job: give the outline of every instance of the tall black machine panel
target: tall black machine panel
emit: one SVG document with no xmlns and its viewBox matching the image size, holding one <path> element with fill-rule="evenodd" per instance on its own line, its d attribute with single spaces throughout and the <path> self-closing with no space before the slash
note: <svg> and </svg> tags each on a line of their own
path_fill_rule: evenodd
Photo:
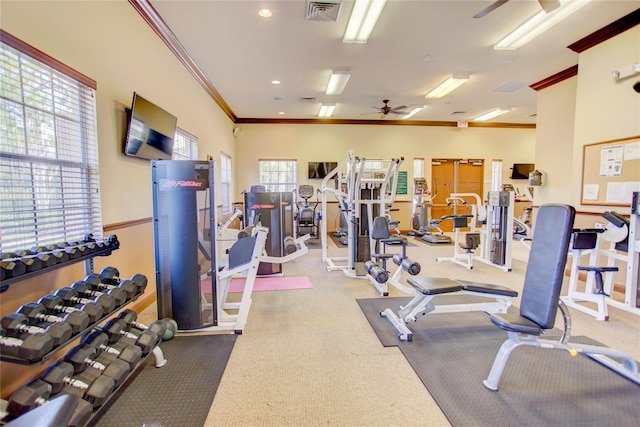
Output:
<svg viewBox="0 0 640 427">
<path fill-rule="evenodd" d="M 293 236 L 293 192 L 270 192 L 252 191 L 245 193 L 245 216 L 248 224 L 253 224 L 254 219 L 259 216 L 262 225 L 269 228 L 265 248 L 267 255 L 277 257 L 284 256 L 284 238 L 288 236 Z M 282 264 L 261 262 L 258 269 L 258 275 L 268 275 L 279 274 L 283 272 Z"/>
<path fill-rule="evenodd" d="M 184 330 L 196 329 L 217 325 L 216 312 L 210 308 L 216 304 L 216 279 L 215 274 L 205 274 L 210 271 L 215 271 L 215 243 L 211 231 L 215 236 L 213 177 L 213 162 L 181 160 L 152 160 L 153 216 L 158 318 L 170 317 L 176 320 L 179 329 Z"/>
</svg>

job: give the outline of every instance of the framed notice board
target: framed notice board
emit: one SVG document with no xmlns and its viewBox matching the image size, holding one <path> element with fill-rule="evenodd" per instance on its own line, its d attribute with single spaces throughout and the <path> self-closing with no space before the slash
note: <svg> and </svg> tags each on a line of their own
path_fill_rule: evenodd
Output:
<svg viewBox="0 0 640 427">
<path fill-rule="evenodd" d="M 631 137 L 584 145 L 583 150 L 581 204 L 586 205 L 619 206 L 630 206 L 632 192 L 640 190 L 640 136 Z"/>
</svg>

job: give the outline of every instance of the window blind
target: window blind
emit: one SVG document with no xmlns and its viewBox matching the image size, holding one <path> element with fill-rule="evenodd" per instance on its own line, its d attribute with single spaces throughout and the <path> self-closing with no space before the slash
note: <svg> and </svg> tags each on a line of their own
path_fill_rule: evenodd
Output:
<svg viewBox="0 0 640 427">
<path fill-rule="evenodd" d="M 98 237 L 102 235 L 96 120 L 95 89 L 2 42 L 0 49 L 0 251 L 4 252 L 64 241 L 79 241 L 89 232 Z"/>
</svg>

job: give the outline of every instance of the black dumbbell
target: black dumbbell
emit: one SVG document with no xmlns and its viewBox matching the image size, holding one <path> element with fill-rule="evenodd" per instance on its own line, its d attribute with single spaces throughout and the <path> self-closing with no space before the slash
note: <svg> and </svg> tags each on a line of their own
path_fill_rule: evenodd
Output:
<svg viewBox="0 0 640 427">
<path fill-rule="evenodd" d="M 105 267 L 100 273 L 103 279 L 103 283 L 112 285 L 116 285 L 120 282 L 124 280 L 120 275 L 118 269 L 114 267 Z M 129 280 L 133 281 L 136 285 L 138 289 L 136 293 L 142 293 L 146 287 L 148 281 L 145 275 L 139 274 L 134 274 Z"/>
<path fill-rule="evenodd" d="M 128 363 L 132 370 L 134 366 L 142 357 L 142 352 L 141 348 L 135 345 L 126 344 L 120 349 L 110 346 L 109 345 L 109 338 L 105 333 L 95 330 L 83 337 L 80 343 L 96 348 L 97 351 L 111 354 Z"/>
<path fill-rule="evenodd" d="M 42 380 L 37 379 L 21 387 L 11 395 L 7 408 L 7 412 L 16 417 L 17 417 L 37 407 L 48 403 L 52 390 L 52 385 Z M 70 419 L 66 425 L 70 427 L 81 427 L 86 425 L 90 418 L 93 412 L 93 406 L 88 402 L 84 400 L 79 400 Z"/>
<path fill-rule="evenodd" d="M 55 295 L 60 297 L 66 304 L 86 304 L 95 302 L 102 306 L 104 315 L 105 314 L 113 312 L 116 306 L 115 298 L 109 295 L 102 295 L 93 299 L 82 297 L 75 288 L 67 287 L 59 288 L 55 293 Z"/>
<path fill-rule="evenodd" d="M 62 391 L 66 385 L 83 392 L 82 398 L 92 404 L 94 408 L 100 407 L 107 399 L 111 394 L 115 388 L 115 384 L 112 378 L 101 375 L 96 377 L 92 382 L 88 383 L 73 377 L 74 369 L 72 365 L 63 361 L 58 361 L 50 366 L 40 377 L 44 381 L 48 383 L 52 386 L 52 393 L 56 394 Z"/>
<path fill-rule="evenodd" d="M 67 242 L 61 242 L 51 246 L 66 252 L 70 260 L 76 259 L 81 257 L 83 253 L 78 250 L 77 246 L 71 244 Z"/>
<path fill-rule="evenodd" d="M 53 347 L 53 340 L 50 335 L 42 333 L 32 334 L 24 334 L 17 337 L 11 337 L 7 336 L 4 330 L 0 328 L 0 346 L 3 355 L 12 356 L 32 362 L 40 360 L 48 353 L 52 351 Z"/>
<path fill-rule="evenodd" d="M 72 334 L 75 335 L 84 330 L 89 326 L 90 320 L 89 316 L 85 313 L 81 311 L 74 311 L 66 314 L 62 317 L 54 315 L 48 314 L 46 308 L 43 304 L 30 302 L 20 307 L 17 312 L 25 315 L 30 319 L 37 321 L 41 321 L 49 323 L 54 323 L 63 322 L 70 325 L 72 329 Z"/>
<path fill-rule="evenodd" d="M 109 337 L 109 343 L 116 343 L 122 336 L 133 341 L 137 346 L 141 348 L 143 356 L 146 356 L 158 343 L 160 339 L 156 333 L 146 330 L 137 335 L 127 331 L 127 326 L 124 320 L 116 318 L 112 318 L 102 327 L 102 331 Z"/>
<path fill-rule="evenodd" d="M 96 291 L 91 288 L 90 284 L 82 280 L 74 282 L 71 286 L 71 288 L 75 289 L 81 296 L 86 297 L 93 297 L 100 298 L 104 296 L 109 296 L 113 298 L 115 302 L 115 307 L 119 307 L 123 305 L 127 300 L 127 296 L 124 290 L 119 288 L 115 288 L 107 291 L 106 292 Z"/>
<path fill-rule="evenodd" d="M 82 373 L 88 366 L 101 372 L 101 375 L 112 378 L 117 388 L 127 377 L 130 371 L 129 364 L 119 359 L 115 359 L 106 365 L 93 359 L 97 356 L 97 349 L 85 344 L 81 344 L 70 349 L 64 356 L 64 360 L 72 365 L 75 373 Z"/>
<path fill-rule="evenodd" d="M 59 258 L 50 253 L 46 248 L 41 246 L 42 247 L 35 247 L 30 250 L 26 250 L 23 252 L 29 252 L 33 256 L 34 256 L 41 260 L 42 264 L 42 268 L 50 267 L 55 265 L 59 262 Z"/>
<path fill-rule="evenodd" d="M 150 330 L 155 333 L 160 337 L 163 336 L 167 327 L 163 320 L 157 320 L 153 322 L 148 326 L 144 324 L 140 323 L 136 321 L 137 317 L 137 313 L 134 311 L 129 309 L 125 309 L 118 314 L 117 318 L 124 320 L 127 326 L 127 330 L 133 327 L 142 331 Z"/>
<path fill-rule="evenodd" d="M 0 263 L 0 267 L 2 271 L 4 278 L 9 278 L 18 277 L 26 273 L 26 267 L 24 263 L 18 259 L 8 257 L 9 254 L 3 254 Z"/>
<path fill-rule="evenodd" d="M 125 292 L 127 301 L 131 299 L 138 293 L 138 289 L 135 283 L 130 280 L 125 279 L 116 284 L 108 284 L 104 282 L 104 278 L 98 273 L 91 273 L 84 278 L 84 282 L 90 285 L 92 289 L 99 291 L 110 291 L 114 289 L 121 289 Z"/>
<path fill-rule="evenodd" d="M 43 268 L 43 263 L 41 259 L 37 257 L 33 256 L 31 252 L 27 250 L 23 250 L 16 252 L 4 253 L 3 257 L 6 261 L 11 260 L 18 260 L 24 264 L 26 273 L 37 271 Z"/>
<path fill-rule="evenodd" d="M 54 295 L 48 295 L 41 298 L 38 302 L 41 304 L 47 309 L 48 313 L 71 313 L 80 311 L 84 313 L 89 317 L 90 323 L 94 323 L 101 319 L 104 313 L 103 307 L 97 304 L 98 303 L 91 302 L 81 305 L 76 306 L 72 305 L 65 305 L 64 301 L 61 297 Z"/>
<path fill-rule="evenodd" d="M 1 327 L 11 335 L 17 335 L 21 333 L 33 334 L 40 333 L 45 333 L 51 336 L 54 347 L 59 346 L 67 341 L 72 337 L 73 333 L 71 326 L 65 323 L 54 323 L 44 328 L 33 325 L 29 325 L 29 320 L 23 313 L 10 313 L 2 318 L 0 321 Z"/>
<path fill-rule="evenodd" d="M 63 263 L 69 261 L 69 254 L 65 251 L 57 247 L 57 245 L 48 245 L 46 246 L 31 247 L 31 251 L 38 254 L 47 254 L 54 258 L 56 263 Z"/>
</svg>

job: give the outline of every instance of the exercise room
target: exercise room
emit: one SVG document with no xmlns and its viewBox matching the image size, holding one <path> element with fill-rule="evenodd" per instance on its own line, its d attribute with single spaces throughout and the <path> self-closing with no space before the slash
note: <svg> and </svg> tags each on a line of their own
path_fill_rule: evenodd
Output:
<svg viewBox="0 0 640 427">
<path fill-rule="evenodd" d="M 285 1 L 178 0 L 46 1 L 3 0 L 0 4 L 0 257 L 0 426 L 186 427 L 215 426 L 637 426 L 640 410 L 640 16 L 637 2 L 622 0 L 494 1 L 371 0 Z"/>
</svg>

